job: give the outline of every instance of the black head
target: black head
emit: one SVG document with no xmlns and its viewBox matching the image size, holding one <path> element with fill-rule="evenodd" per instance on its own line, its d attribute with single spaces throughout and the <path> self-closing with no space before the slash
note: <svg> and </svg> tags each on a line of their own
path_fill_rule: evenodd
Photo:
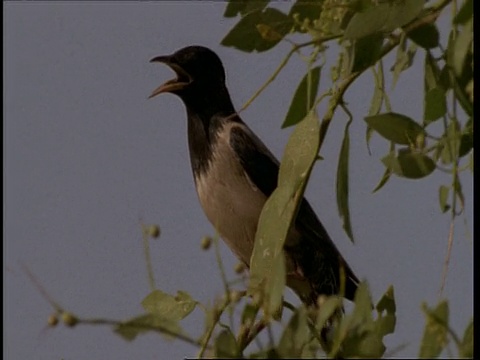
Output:
<svg viewBox="0 0 480 360">
<path fill-rule="evenodd" d="M 154 57 L 150 62 L 160 62 L 165 64 L 174 70 L 177 76 L 176 78 L 168 81 L 153 91 L 150 97 L 153 97 L 159 94 L 167 92 L 173 93 L 183 97 L 188 93 L 197 92 L 204 92 L 210 89 L 225 88 L 225 72 L 220 59 L 215 53 L 206 47 L 198 46 L 189 46 L 179 50 L 171 55 Z"/>
</svg>

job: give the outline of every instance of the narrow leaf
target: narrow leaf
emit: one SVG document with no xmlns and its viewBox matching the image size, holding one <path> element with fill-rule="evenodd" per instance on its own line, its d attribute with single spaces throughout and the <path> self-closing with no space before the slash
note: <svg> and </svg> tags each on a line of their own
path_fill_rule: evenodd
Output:
<svg viewBox="0 0 480 360">
<path fill-rule="evenodd" d="M 471 47 L 471 44 L 473 40 L 473 19 L 470 19 L 465 25 L 462 30 L 458 36 L 455 40 L 453 52 L 453 67 L 455 72 L 457 76 L 461 76 L 464 67 L 466 62 L 467 55 Z"/>
<path fill-rule="evenodd" d="M 470 118 L 465 125 L 464 129 L 462 131 L 461 140 L 460 138 L 459 156 L 462 157 L 468 154 L 473 148 L 473 122 L 472 118 Z"/>
<path fill-rule="evenodd" d="M 414 55 L 415 57 L 417 47 L 415 43 L 411 43 L 407 50 L 406 48 L 407 42 L 406 36 L 403 36 L 401 42 L 397 48 L 397 53 L 395 62 L 391 70 L 393 73 L 392 85 L 392 89 L 394 88 L 398 80 L 401 73 L 411 67 L 413 63 Z"/>
<path fill-rule="evenodd" d="M 315 67 L 305 74 L 298 86 L 292 99 L 292 101 L 282 126 L 284 128 L 294 125 L 303 120 L 314 104 L 318 89 L 320 78 L 321 67 Z M 309 75 L 311 79 L 310 98 L 308 98 L 308 79 Z"/>
<path fill-rule="evenodd" d="M 319 332 L 326 325 L 328 321 L 336 311 L 342 308 L 343 301 L 341 297 L 337 296 L 329 296 L 325 302 L 321 305 L 319 310 L 317 313 L 316 328 Z"/>
<path fill-rule="evenodd" d="M 372 193 L 374 193 L 380 190 L 388 181 L 389 180 L 392 173 L 390 169 L 387 167 L 385 170 L 383 175 L 376 187 L 372 190 Z"/>
<path fill-rule="evenodd" d="M 473 17 L 473 0 L 465 0 L 462 6 L 455 17 L 454 22 L 456 24 L 464 24 Z"/>
<path fill-rule="evenodd" d="M 375 82 L 375 86 L 369 111 L 368 115 L 370 116 L 377 115 L 381 110 L 384 98 L 385 93 L 384 88 L 384 81 L 383 66 L 379 62 L 378 69 L 378 73 L 373 70 Z"/>
<path fill-rule="evenodd" d="M 352 242 L 354 242 L 353 234 L 351 224 L 348 200 L 349 192 L 349 181 L 348 177 L 349 171 L 349 127 L 351 122 L 349 121 L 345 127 L 344 136 L 339 156 L 339 160 L 337 169 L 336 188 L 337 205 L 339 214 L 343 221 L 343 227 L 346 233 Z"/>
<path fill-rule="evenodd" d="M 443 185 L 442 184 L 439 188 L 439 202 L 441 211 L 444 213 L 450 209 L 450 205 L 447 203 L 449 194 L 450 187 Z"/>
<path fill-rule="evenodd" d="M 372 70 L 374 76 L 375 85 L 370 107 L 368 115 L 370 116 L 378 114 L 381 110 L 383 103 L 385 95 L 384 90 L 384 81 L 383 66 L 380 60 L 378 64 L 378 74 L 373 67 Z M 370 140 L 373 133 L 373 129 L 367 125 L 365 135 L 367 148 L 369 155 L 371 155 L 370 144 Z"/>
<path fill-rule="evenodd" d="M 283 246 L 289 230 L 296 214 L 298 205 L 302 198 L 309 177 L 319 149 L 319 134 L 320 130 L 318 117 L 311 111 L 304 120 L 297 124 L 287 144 L 279 172 L 278 186 L 269 198 L 264 206 L 260 217 L 250 264 L 251 271 L 249 289 L 250 294 L 260 291 L 264 296 L 264 312 L 271 316 L 280 309 L 282 304 L 282 294 L 285 283 L 285 261 L 283 251 Z"/>
</svg>

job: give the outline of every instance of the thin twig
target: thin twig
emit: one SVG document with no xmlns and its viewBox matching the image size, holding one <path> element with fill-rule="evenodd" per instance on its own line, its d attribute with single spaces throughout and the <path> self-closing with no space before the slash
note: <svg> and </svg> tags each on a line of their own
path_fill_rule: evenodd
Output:
<svg viewBox="0 0 480 360">
<path fill-rule="evenodd" d="M 21 265 L 22 269 L 30 280 L 40 293 L 55 310 L 56 312 L 60 313 L 64 312 L 64 309 L 55 301 L 53 299 L 47 292 L 43 286 L 41 285 L 39 281 L 33 274 L 26 265 L 22 264 Z"/>
<path fill-rule="evenodd" d="M 449 237 L 448 238 L 447 253 L 445 257 L 442 275 L 441 287 L 440 288 L 439 294 L 440 298 L 442 296 L 446 281 L 447 273 L 448 273 L 449 263 L 451 256 L 451 251 L 453 246 L 454 224 L 454 216 L 452 216 L 452 218 L 450 222 Z M 455 194 L 452 196 L 456 196 Z"/>
<path fill-rule="evenodd" d="M 77 326 L 78 324 L 93 325 L 126 326 L 133 328 L 156 331 L 175 338 L 185 342 L 199 347 L 204 345 L 201 341 L 192 338 L 184 334 L 175 332 L 167 328 L 157 325 L 139 324 L 127 325 L 125 322 L 108 319 L 78 319 Z"/>
</svg>

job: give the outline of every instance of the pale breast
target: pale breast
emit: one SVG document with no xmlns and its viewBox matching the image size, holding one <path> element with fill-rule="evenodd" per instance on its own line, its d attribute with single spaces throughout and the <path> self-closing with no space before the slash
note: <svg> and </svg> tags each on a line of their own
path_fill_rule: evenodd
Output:
<svg viewBox="0 0 480 360">
<path fill-rule="evenodd" d="M 240 260 L 248 264 L 252 251 L 259 217 L 267 197 L 251 182 L 229 144 L 230 126 L 243 126 L 235 123 L 230 123 L 225 125 L 218 137 L 213 149 L 213 156 L 207 171 L 202 173 L 195 179 L 197 191 L 201 205 L 207 217 L 219 234 Z"/>
</svg>

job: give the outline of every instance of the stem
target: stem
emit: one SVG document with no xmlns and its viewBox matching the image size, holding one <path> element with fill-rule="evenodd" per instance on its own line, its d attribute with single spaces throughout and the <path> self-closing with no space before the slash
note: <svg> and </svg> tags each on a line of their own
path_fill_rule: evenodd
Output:
<svg viewBox="0 0 480 360">
<path fill-rule="evenodd" d="M 151 291 L 154 291 L 156 288 L 153 269 L 152 264 L 150 253 L 149 238 L 148 231 L 148 227 L 142 224 L 142 230 L 144 247 L 144 251 L 145 259 L 147 270 L 149 284 Z"/>
</svg>

